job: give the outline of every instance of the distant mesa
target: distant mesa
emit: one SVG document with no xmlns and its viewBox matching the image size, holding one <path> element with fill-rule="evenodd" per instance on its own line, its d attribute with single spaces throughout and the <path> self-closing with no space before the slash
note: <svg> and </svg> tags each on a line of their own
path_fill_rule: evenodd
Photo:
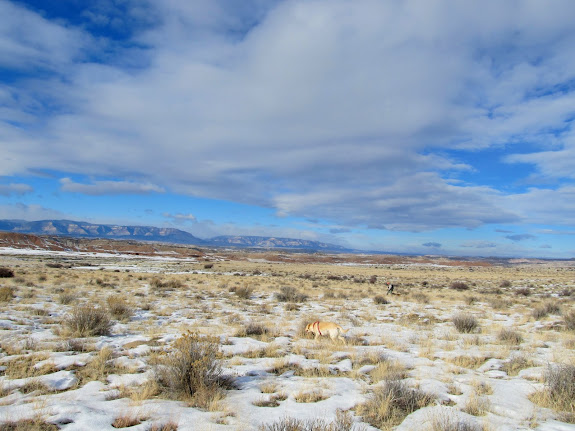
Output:
<svg viewBox="0 0 575 431">
<path fill-rule="evenodd" d="M 0 220 L 0 231 L 40 235 L 65 236 L 79 238 L 97 238 L 140 241 L 161 242 L 177 244 L 222 247 L 272 249 L 285 249 L 311 251 L 348 252 L 353 250 L 332 244 L 299 239 L 255 236 L 219 236 L 209 239 L 201 239 L 185 231 L 172 228 L 161 228 L 149 226 L 129 226 L 98 224 L 67 220 L 49 220 L 35 221 L 13 220 Z"/>
</svg>

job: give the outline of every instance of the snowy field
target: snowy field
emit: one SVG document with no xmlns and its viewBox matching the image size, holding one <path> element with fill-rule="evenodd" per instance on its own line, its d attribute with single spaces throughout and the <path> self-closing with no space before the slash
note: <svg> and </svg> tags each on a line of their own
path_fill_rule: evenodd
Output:
<svg viewBox="0 0 575 431">
<path fill-rule="evenodd" d="M 560 431 L 575 430 L 575 394 L 556 396 L 550 377 L 556 371 L 575 367 L 575 273 L 574 268 L 539 265 L 510 267 L 422 265 L 349 265 L 273 263 L 264 259 L 224 260 L 209 264 L 194 259 L 148 258 L 109 254 L 50 253 L 2 249 L 0 259 L 0 311 L 0 429 L 129 430 L 362 430 L 385 429 L 408 430 L 521 430 Z M 187 339 L 204 349 L 203 340 L 218 351 L 212 359 L 218 375 L 216 385 L 185 393 L 165 374 L 180 363 L 177 355 Z M 345 344 L 322 337 L 316 341 L 302 330 L 307 323 L 330 320 L 347 329 Z M 88 334 L 74 324 L 93 310 L 110 321 L 100 335 Z M 396 284 L 395 295 L 386 295 L 386 281 Z M 191 365 L 204 363 L 207 353 Z"/>
</svg>

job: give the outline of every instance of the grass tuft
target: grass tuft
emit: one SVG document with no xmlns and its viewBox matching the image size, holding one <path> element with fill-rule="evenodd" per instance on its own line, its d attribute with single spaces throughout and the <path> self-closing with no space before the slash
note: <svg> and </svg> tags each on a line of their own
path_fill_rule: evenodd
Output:
<svg viewBox="0 0 575 431">
<path fill-rule="evenodd" d="M 65 333 L 72 336 L 83 337 L 105 335 L 109 335 L 112 324 L 110 317 L 106 310 L 99 307 L 95 307 L 88 305 L 81 306 L 76 306 L 63 322 L 63 325 L 66 330 Z"/>
<path fill-rule="evenodd" d="M 459 313 L 452 317 L 452 321 L 458 332 L 463 333 L 471 333 L 475 331 L 475 330 L 479 328 L 479 324 L 477 320 L 474 316 L 467 314 Z"/>
</svg>

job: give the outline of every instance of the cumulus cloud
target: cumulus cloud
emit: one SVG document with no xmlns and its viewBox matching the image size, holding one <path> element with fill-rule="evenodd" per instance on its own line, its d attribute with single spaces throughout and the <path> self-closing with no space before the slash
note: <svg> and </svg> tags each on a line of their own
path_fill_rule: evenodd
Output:
<svg viewBox="0 0 575 431">
<path fill-rule="evenodd" d="M 32 205 L 18 203 L 16 204 L 0 205 L 0 219 L 17 219 L 33 221 L 51 219 L 64 219 L 69 218 L 67 215 L 59 211 L 41 206 L 36 204 Z"/>
<path fill-rule="evenodd" d="M 427 247 L 434 248 L 438 248 L 442 247 L 442 245 L 441 243 L 433 242 L 426 242 L 428 243 L 423 243 L 422 246 Z"/>
<path fill-rule="evenodd" d="M 80 193 L 90 195 L 128 194 L 162 193 L 165 191 L 162 187 L 149 183 L 141 183 L 126 181 L 95 181 L 91 184 L 84 184 L 75 182 L 69 178 L 62 178 L 60 181 L 62 191 L 67 192 Z"/>
<path fill-rule="evenodd" d="M 166 218 L 171 220 L 177 223 L 190 222 L 196 222 L 197 218 L 192 214 L 191 213 L 187 214 L 183 214 L 179 213 L 176 214 L 166 213 L 161 214 Z"/>
<path fill-rule="evenodd" d="M 0 3 L 11 23 L 0 35 L 4 59 L 11 58 L 9 68 L 24 72 L 39 68 L 50 72 L 45 78 L 2 85 L 0 99 L 8 102 L 6 114 L 29 127 L 19 127 L 0 116 L 0 140 L 4 157 L 12 163 L 0 166 L 0 175 L 26 174 L 47 169 L 97 178 L 90 184 L 81 184 L 64 177 L 61 190 L 89 194 L 170 192 L 228 200 L 275 208 L 278 214 L 333 220 L 342 225 L 415 232 L 453 226 L 471 228 L 488 223 L 536 222 L 549 217 L 567 224 L 573 222 L 573 205 L 561 199 L 572 193 L 565 187 L 508 196 L 496 187 L 452 181 L 459 173 L 473 170 L 472 164 L 449 158 L 447 149 L 475 151 L 504 144 L 517 153 L 506 159 L 507 163 L 532 163 L 542 174 L 573 178 L 573 138 L 567 131 L 573 124 L 575 61 L 569 48 L 575 45 L 575 4 L 570 1 L 517 3 L 492 1 L 478 3 L 443 1 L 385 2 L 336 0 L 267 2 L 187 1 L 172 0 L 147 4 L 147 16 L 156 16 L 158 21 L 132 27 L 131 48 L 125 46 L 119 54 L 81 28 L 51 22 L 15 3 Z M 126 2 L 127 13 L 137 20 L 136 2 Z M 115 177 L 142 178 L 141 182 L 100 180 Z M 520 151 L 522 141 L 537 149 L 527 155 Z M 24 35 L 21 28 L 39 29 Z M 90 18 L 95 22 L 103 18 L 100 13 Z M 85 52 L 105 61 L 92 61 Z M 128 66 L 122 57 L 135 58 Z"/>
<path fill-rule="evenodd" d="M 527 240 L 537 238 L 533 235 L 529 234 L 518 234 L 514 235 L 509 235 L 504 238 L 506 238 L 511 240 L 515 242 Z"/>
<path fill-rule="evenodd" d="M 499 246 L 496 243 L 488 241 L 482 240 L 470 240 L 462 243 L 460 246 L 466 248 L 475 248 L 479 249 L 488 248 L 495 248 Z"/>
<path fill-rule="evenodd" d="M 11 183 L 9 184 L 0 184 L 0 195 L 4 196 L 8 196 L 12 194 L 18 194 L 20 195 L 34 191 L 32 187 L 26 184 L 18 183 Z"/>
</svg>

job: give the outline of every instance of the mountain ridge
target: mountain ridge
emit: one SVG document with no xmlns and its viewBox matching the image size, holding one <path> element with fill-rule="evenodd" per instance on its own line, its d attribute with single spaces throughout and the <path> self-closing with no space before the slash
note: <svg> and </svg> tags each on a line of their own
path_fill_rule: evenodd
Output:
<svg viewBox="0 0 575 431">
<path fill-rule="evenodd" d="M 82 238 L 102 238 L 111 239 L 145 241 L 204 246 L 243 248 L 281 249 L 291 249 L 311 251 L 348 252 L 353 251 L 338 245 L 315 241 L 292 238 L 257 236 L 244 236 L 224 235 L 206 239 L 199 238 L 186 231 L 174 228 L 160 228 L 152 226 L 137 226 L 106 224 L 98 224 L 86 222 L 69 220 L 47 220 L 31 221 L 6 219 L 0 221 L 0 231 L 41 235 L 68 236 Z"/>
</svg>

